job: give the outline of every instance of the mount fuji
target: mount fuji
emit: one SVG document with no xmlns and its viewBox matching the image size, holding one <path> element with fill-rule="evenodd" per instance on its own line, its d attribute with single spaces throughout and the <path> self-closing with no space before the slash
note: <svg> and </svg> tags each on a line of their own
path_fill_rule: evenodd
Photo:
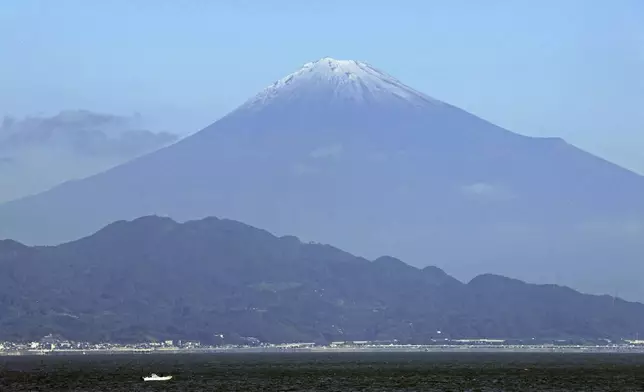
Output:
<svg viewBox="0 0 644 392">
<path fill-rule="evenodd" d="M 84 180 L 66 183 L 49 191 L 0 206 L 0 236 L 32 244 L 52 244 L 83 237 L 113 221 L 148 215 L 166 215 L 178 220 L 197 219 L 212 215 L 241 221 L 282 235 L 289 234 L 324 241 L 368 258 L 388 253 L 420 266 L 432 264 L 463 280 L 482 273 L 497 273 L 532 282 L 565 284 L 586 292 L 616 294 L 632 299 L 644 300 L 644 288 L 638 278 L 644 271 L 644 177 L 576 148 L 559 138 L 534 138 L 510 132 L 451 105 L 425 95 L 364 62 L 322 58 L 281 79 L 209 127 L 173 145 Z"/>
</svg>

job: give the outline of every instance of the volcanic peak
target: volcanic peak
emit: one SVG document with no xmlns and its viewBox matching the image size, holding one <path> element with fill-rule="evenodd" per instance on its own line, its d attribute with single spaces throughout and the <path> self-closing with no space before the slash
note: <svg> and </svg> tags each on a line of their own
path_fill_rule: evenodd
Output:
<svg viewBox="0 0 644 392">
<path fill-rule="evenodd" d="M 301 99 L 303 95 L 331 98 L 335 99 L 340 98 L 347 101 L 368 102 L 384 101 L 393 99 L 406 102 L 415 106 L 435 105 L 442 103 L 406 85 L 399 80 L 365 62 L 353 60 L 339 60 L 329 57 L 325 57 L 315 61 L 304 64 L 300 69 L 275 82 L 246 103 L 243 107 L 255 106 L 259 104 L 265 104 L 278 98 Z"/>
</svg>

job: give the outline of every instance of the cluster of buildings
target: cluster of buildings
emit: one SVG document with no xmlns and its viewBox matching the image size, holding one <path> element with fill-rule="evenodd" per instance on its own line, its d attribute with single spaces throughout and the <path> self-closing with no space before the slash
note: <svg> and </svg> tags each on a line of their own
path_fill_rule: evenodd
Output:
<svg viewBox="0 0 644 392">
<path fill-rule="evenodd" d="M 48 335 L 37 341 L 19 343 L 15 342 L 0 342 L 0 355 L 50 354 L 79 353 L 85 354 L 90 353 L 129 353 L 146 352 L 200 349 L 202 346 L 199 342 L 189 341 L 184 342 L 168 340 L 160 342 L 146 342 L 130 344 L 108 343 L 110 342 L 98 343 L 80 342 L 72 341 Z"/>
<path fill-rule="evenodd" d="M 205 345 L 196 341 L 167 340 L 158 342 L 146 342 L 129 344 L 76 342 L 48 335 L 37 341 L 24 343 L 0 342 L 0 355 L 37 355 L 92 354 L 177 353 L 212 353 L 235 352 L 307 352 L 383 351 L 496 351 L 585 352 L 589 351 L 604 352 L 644 352 L 644 340 L 627 340 L 617 343 L 606 340 L 580 343 L 563 340 L 546 342 L 530 341 L 512 341 L 500 339 L 455 339 L 434 341 L 429 344 L 403 344 L 395 340 L 379 341 L 337 341 L 326 344 L 297 342 L 277 344 L 263 343 L 255 338 L 246 338 L 243 344 L 229 345 Z"/>
</svg>

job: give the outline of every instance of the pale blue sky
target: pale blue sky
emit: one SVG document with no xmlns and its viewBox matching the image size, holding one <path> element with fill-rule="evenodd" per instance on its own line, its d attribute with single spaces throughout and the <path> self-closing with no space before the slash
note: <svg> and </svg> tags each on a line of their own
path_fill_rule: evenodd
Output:
<svg viewBox="0 0 644 392">
<path fill-rule="evenodd" d="M 463 108 L 511 130 L 530 135 L 560 136 L 579 146 L 644 173 L 644 0 L 556 0 L 548 1 L 486 0 L 309 1 L 263 0 L 175 1 L 165 0 L 55 1 L 5 0 L 0 3 L 0 115 L 50 114 L 63 109 L 85 109 L 122 114 L 138 111 L 158 128 L 183 133 L 193 132 L 225 114 L 264 87 L 308 62 L 325 56 L 366 61 L 434 97 Z"/>
</svg>

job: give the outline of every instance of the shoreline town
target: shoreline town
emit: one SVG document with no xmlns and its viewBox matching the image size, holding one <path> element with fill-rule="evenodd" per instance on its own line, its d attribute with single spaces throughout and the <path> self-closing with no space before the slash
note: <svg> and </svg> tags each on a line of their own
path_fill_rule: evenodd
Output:
<svg viewBox="0 0 644 392">
<path fill-rule="evenodd" d="M 59 355 L 103 355 L 134 354 L 214 354 L 237 353 L 340 353 L 363 352 L 405 352 L 456 353 L 463 352 L 474 353 L 478 352 L 483 353 L 507 352 L 514 353 L 644 353 L 644 340 L 627 340 L 617 343 L 606 341 L 575 343 L 563 341 L 527 343 L 497 339 L 462 339 L 432 342 L 432 344 L 400 344 L 395 341 L 350 341 L 334 342 L 324 345 L 313 343 L 292 343 L 274 344 L 262 343 L 250 337 L 246 344 L 230 345 L 204 345 L 195 341 L 175 341 L 149 342 L 130 344 L 76 342 L 54 338 L 50 335 L 36 342 L 20 343 L 0 342 L 0 356 Z"/>
</svg>

